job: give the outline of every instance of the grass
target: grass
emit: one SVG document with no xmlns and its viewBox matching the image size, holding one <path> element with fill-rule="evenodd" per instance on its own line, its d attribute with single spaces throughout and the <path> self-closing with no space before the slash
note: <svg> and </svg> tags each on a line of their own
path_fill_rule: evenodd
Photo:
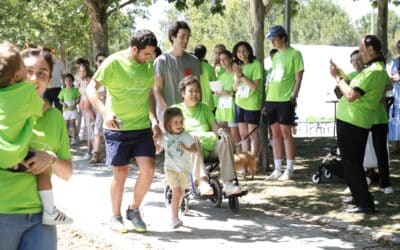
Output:
<svg viewBox="0 0 400 250">
<path fill-rule="evenodd" d="M 295 162 L 295 175 L 293 180 L 283 181 L 268 181 L 264 180 L 265 174 L 260 174 L 256 175 L 254 180 L 240 180 L 243 187 L 247 188 L 256 199 L 269 201 L 279 205 L 300 210 L 309 214 L 327 216 L 347 222 L 351 222 L 358 225 L 371 227 L 379 231 L 400 234 L 400 191 L 398 187 L 400 186 L 400 160 L 398 156 L 392 156 L 390 167 L 391 186 L 395 189 L 394 194 L 389 195 L 385 195 L 379 190 L 379 186 L 375 183 L 369 188 L 375 200 L 376 206 L 378 213 L 372 215 L 356 214 L 348 214 L 343 212 L 344 207 L 341 204 L 341 200 L 347 196 L 342 192 L 346 187 L 343 179 L 335 176 L 329 180 L 322 177 L 321 183 L 315 185 L 311 181 L 311 177 L 316 171 L 324 156 L 328 153 L 330 148 L 336 145 L 334 138 L 296 138 L 295 140 L 297 155 Z"/>
</svg>

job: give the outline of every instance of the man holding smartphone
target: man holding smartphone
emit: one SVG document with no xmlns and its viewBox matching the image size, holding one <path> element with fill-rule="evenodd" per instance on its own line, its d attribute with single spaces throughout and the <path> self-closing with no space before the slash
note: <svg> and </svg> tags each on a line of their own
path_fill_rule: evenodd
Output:
<svg viewBox="0 0 400 250">
<path fill-rule="evenodd" d="M 157 45 L 157 40 L 154 34 L 149 30 L 139 30 L 133 35 L 130 48 L 116 53 L 108 57 L 102 64 L 93 77 L 87 89 L 87 93 L 91 102 L 103 117 L 104 132 L 108 165 L 112 166 L 113 172 L 111 187 L 111 198 L 113 215 L 111 219 L 111 229 L 123 233 L 127 233 L 121 214 L 121 206 L 125 181 L 128 175 L 128 166 L 130 159 L 134 157 L 140 170 L 134 189 L 133 199 L 126 212 L 129 219 L 137 232 L 144 232 L 148 229 L 141 217 L 139 207 L 152 182 L 155 169 L 155 149 L 153 137 L 158 137 L 160 131 L 155 115 L 155 109 L 152 91 L 154 85 L 153 66 L 151 60 Z M 104 86 L 107 91 L 106 105 L 102 102 L 97 90 L 100 86 Z"/>
</svg>

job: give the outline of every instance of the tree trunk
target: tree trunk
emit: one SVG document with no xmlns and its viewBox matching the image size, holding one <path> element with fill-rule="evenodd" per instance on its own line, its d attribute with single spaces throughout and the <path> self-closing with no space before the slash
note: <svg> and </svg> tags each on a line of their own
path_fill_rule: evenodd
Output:
<svg viewBox="0 0 400 250">
<path fill-rule="evenodd" d="M 264 58 L 264 41 L 265 37 L 264 26 L 264 22 L 266 15 L 266 6 L 264 5 L 262 0 L 250 0 L 250 8 L 251 30 L 252 44 L 254 51 L 254 53 L 258 60 L 263 64 Z M 267 128 L 263 122 L 261 121 L 259 125 L 260 148 L 259 159 L 259 168 L 268 171 L 270 170 L 267 144 L 268 138 L 268 132 Z M 264 101 L 265 92 L 263 94 L 263 99 Z M 259 84 L 264 84 L 263 82 Z M 264 92 L 264 87 L 262 91 Z"/>
<path fill-rule="evenodd" d="M 378 9 L 377 30 L 377 35 L 382 43 L 382 47 L 384 55 L 386 58 L 388 51 L 387 31 L 388 17 L 388 0 L 379 0 L 377 1 L 378 5 Z"/>
<path fill-rule="evenodd" d="M 86 4 L 88 9 L 88 13 L 90 18 L 91 24 L 91 30 L 92 46 L 93 56 L 100 52 L 108 53 L 108 43 L 107 14 L 107 10 L 110 4 L 111 0 L 86 0 Z"/>
</svg>

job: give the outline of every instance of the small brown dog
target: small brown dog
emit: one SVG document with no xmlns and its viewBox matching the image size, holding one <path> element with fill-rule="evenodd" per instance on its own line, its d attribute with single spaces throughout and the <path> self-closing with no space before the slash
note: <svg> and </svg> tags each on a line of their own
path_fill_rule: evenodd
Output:
<svg viewBox="0 0 400 250">
<path fill-rule="evenodd" d="M 249 153 L 240 153 L 234 155 L 235 168 L 237 172 L 240 172 L 243 176 L 244 179 L 246 179 L 248 174 L 250 174 L 253 180 L 254 178 L 254 174 L 256 173 L 257 169 L 257 163 L 258 159 Z"/>
</svg>

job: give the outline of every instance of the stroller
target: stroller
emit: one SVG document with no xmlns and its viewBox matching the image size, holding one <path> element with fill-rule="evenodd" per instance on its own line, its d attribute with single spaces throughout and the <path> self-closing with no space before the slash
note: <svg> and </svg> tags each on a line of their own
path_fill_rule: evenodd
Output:
<svg viewBox="0 0 400 250">
<path fill-rule="evenodd" d="M 344 167 L 342 164 L 340 156 L 340 152 L 338 147 L 332 147 L 327 155 L 323 159 L 321 163 L 318 167 L 318 170 L 313 174 L 311 179 L 312 183 L 317 184 L 321 183 L 322 175 L 326 179 L 331 180 L 333 175 L 334 175 L 340 178 L 344 178 Z M 368 185 L 370 185 L 374 182 L 377 182 L 379 179 L 379 175 L 373 170 L 377 167 L 376 161 L 375 152 L 373 148 L 371 135 L 369 135 L 366 148 L 366 155 L 364 159 L 364 165 L 366 180 Z"/>
</svg>

